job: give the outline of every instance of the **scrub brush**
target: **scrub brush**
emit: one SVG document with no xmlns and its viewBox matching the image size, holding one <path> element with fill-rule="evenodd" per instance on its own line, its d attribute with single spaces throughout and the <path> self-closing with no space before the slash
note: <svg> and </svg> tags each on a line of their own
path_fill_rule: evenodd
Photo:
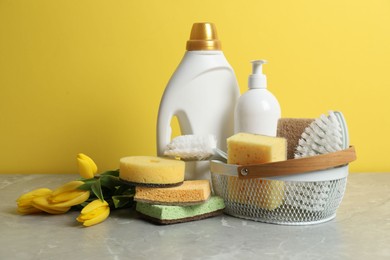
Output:
<svg viewBox="0 0 390 260">
<path fill-rule="evenodd" d="M 337 111 L 329 111 L 329 116 L 322 115 L 310 124 L 305 130 L 302 134 L 300 139 L 299 139 L 295 154 L 295 158 L 299 158 L 316 155 L 339 151 L 348 148 L 349 146 L 348 129 L 344 117 L 342 113 Z"/>
<path fill-rule="evenodd" d="M 165 156 L 174 157 L 178 157 L 182 160 L 187 161 L 194 161 L 207 160 L 214 156 L 218 154 L 220 156 L 225 159 L 227 159 L 227 154 L 218 148 L 217 147 L 217 141 L 215 135 L 183 135 L 175 138 L 168 144 L 164 153 Z"/>
<path fill-rule="evenodd" d="M 329 111 L 329 116 L 322 115 L 311 123 L 302 134 L 295 152 L 295 158 L 299 158 L 312 156 L 334 152 L 346 149 L 349 147 L 349 139 L 347 126 L 343 114 L 337 111 Z M 331 191 L 333 190 L 334 181 L 328 181 L 326 184 L 324 183 L 319 184 L 315 182 L 310 184 L 304 182 L 300 185 L 296 185 L 293 189 L 286 190 L 286 204 L 305 210 L 313 212 L 323 211 L 331 196 L 334 196 Z"/>
</svg>

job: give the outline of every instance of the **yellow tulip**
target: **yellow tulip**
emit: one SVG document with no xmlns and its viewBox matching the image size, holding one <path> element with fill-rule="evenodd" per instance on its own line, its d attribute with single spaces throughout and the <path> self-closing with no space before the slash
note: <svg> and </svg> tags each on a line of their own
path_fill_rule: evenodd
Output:
<svg viewBox="0 0 390 260">
<path fill-rule="evenodd" d="M 53 205 L 53 207 L 61 208 L 65 208 L 74 206 L 80 204 L 84 202 L 88 199 L 90 195 L 90 191 L 86 190 L 78 190 L 77 188 L 85 183 L 81 181 L 71 181 L 59 187 L 55 190 L 54 190 L 52 194 L 48 199 L 50 205 Z"/>
<path fill-rule="evenodd" d="M 34 198 L 48 195 L 52 193 L 52 190 L 45 188 L 41 188 L 29 192 L 22 195 L 17 199 L 17 205 L 22 207 L 31 206 L 31 202 Z"/>
<path fill-rule="evenodd" d="M 91 202 L 86 206 L 82 209 L 81 214 L 78 216 L 77 221 L 83 223 L 84 226 L 91 226 L 102 222 L 109 216 L 110 210 L 108 203 L 106 201 L 102 201 L 98 199 Z"/>
<path fill-rule="evenodd" d="M 18 212 L 21 214 L 32 214 L 41 212 L 43 211 L 39 209 L 35 207 L 34 208 L 32 201 L 36 198 L 42 197 L 43 196 L 47 196 L 53 192 L 49 189 L 45 188 L 40 188 L 24 194 L 20 196 L 17 200 Z"/>
<path fill-rule="evenodd" d="M 50 202 L 49 199 L 50 196 L 43 196 L 45 197 L 41 197 L 35 198 L 32 202 L 32 204 L 34 207 L 39 209 L 50 214 L 61 214 L 65 213 L 70 210 L 70 207 L 63 207 L 57 206 L 57 205 Z"/>
<path fill-rule="evenodd" d="M 18 207 L 17 212 L 24 215 L 30 214 L 34 214 L 43 212 L 43 211 L 39 209 L 32 206 L 28 208 L 22 208 Z"/>
<path fill-rule="evenodd" d="M 95 163 L 91 158 L 84 154 L 80 153 L 81 154 L 78 154 L 77 158 L 79 173 L 81 176 L 82 177 L 87 179 L 92 178 L 96 175 L 97 171 L 97 167 Z"/>
<path fill-rule="evenodd" d="M 62 193 L 71 191 L 78 190 L 76 189 L 85 183 L 82 181 L 71 181 L 69 182 L 64 184 L 53 191 L 52 195 L 55 196 L 56 196 Z"/>
<path fill-rule="evenodd" d="M 46 212 L 52 214 L 61 214 L 65 213 L 70 210 L 71 207 L 80 204 L 84 202 L 88 199 L 90 195 L 90 191 L 76 189 L 85 183 L 81 181 L 71 181 L 59 187 L 54 191 L 45 188 L 39 189 L 34 190 L 28 193 L 24 194 L 17 199 L 18 212 L 22 214 L 31 214 L 41 212 Z"/>
</svg>

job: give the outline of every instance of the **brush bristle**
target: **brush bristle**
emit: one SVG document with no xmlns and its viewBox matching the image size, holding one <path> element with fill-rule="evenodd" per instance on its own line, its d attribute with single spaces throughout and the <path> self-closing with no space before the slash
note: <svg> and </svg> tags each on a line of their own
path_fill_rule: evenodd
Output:
<svg viewBox="0 0 390 260">
<path fill-rule="evenodd" d="M 214 155 L 216 146 L 216 138 L 212 135 L 184 135 L 176 137 L 172 140 L 170 144 L 168 144 L 166 149 L 164 155 L 172 157 L 178 157 L 183 160 L 204 160 Z"/>
<path fill-rule="evenodd" d="M 342 129 L 341 125 L 339 121 L 332 111 L 330 111 L 328 116 L 322 115 L 314 121 L 307 127 L 299 140 L 296 150 L 295 154 L 295 158 L 299 158 L 334 152 L 344 149 L 343 144 L 343 136 Z"/>
</svg>

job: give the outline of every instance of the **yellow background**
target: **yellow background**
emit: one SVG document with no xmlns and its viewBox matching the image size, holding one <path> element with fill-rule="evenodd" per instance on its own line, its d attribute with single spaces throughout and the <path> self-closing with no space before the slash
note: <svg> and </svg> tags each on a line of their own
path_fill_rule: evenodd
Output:
<svg viewBox="0 0 390 260">
<path fill-rule="evenodd" d="M 283 117 L 316 117 L 330 110 L 341 110 L 347 119 L 351 141 L 357 148 L 358 160 L 350 166 L 353 172 L 390 172 L 389 140 L 390 128 L 390 0 L 362 0 L 228 1 L 224 0 L 206 1 L 155 1 L 40 0 L 32 1 L 0 0 L 0 173 L 77 173 L 76 153 L 83 152 L 92 157 L 101 170 L 116 169 L 120 157 L 134 155 L 156 155 L 155 132 L 159 102 L 167 82 L 182 58 L 193 22 L 208 21 L 216 23 L 224 54 L 234 69 L 242 92 L 247 89 L 247 77 L 251 71 L 250 60 L 263 58 L 270 61 L 264 69 L 268 77 L 268 87 L 281 103 Z"/>
</svg>

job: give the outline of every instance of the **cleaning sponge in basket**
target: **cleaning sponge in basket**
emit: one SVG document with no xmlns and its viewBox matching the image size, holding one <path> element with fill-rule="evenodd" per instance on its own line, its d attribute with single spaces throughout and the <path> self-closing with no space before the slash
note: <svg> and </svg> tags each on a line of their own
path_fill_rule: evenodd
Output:
<svg viewBox="0 0 390 260">
<path fill-rule="evenodd" d="M 227 139 L 228 147 L 228 163 L 241 165 L 258 164 L 270 162 L 287 160 L 287 142 L 285 138 L 275 137 L 245 133 L 239 133 Z M 284 182 L 275 180 L 253 179 L 242 180 L 235 176 L 229 176 L 228 181 L 228 195 L 230 200 L 236 203 L 254 205 L 267 210 L 273 210 L 277 208 L 283 203 L 284 195 Z"/>
<path fill-rule="evenodd" d="M 227 139 L 228 157 L 228 164 L 235 164 L 242 165 L 255 164 L 286 160 L 287 142 L 285 138 L 260 135 L 245 133 L 237 133 Z"/>
</svg>

